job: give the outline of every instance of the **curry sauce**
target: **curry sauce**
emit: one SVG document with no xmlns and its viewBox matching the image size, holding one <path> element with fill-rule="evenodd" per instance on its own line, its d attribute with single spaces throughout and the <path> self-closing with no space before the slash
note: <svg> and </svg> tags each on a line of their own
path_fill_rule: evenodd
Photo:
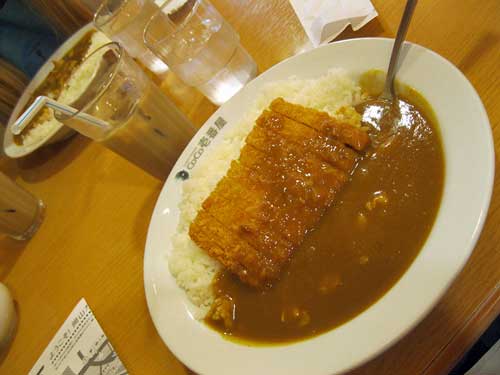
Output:
<svg viewBox="0 0 500 375">
<path fill-rule="evenodd" d="M 349 178 L 345 188 L 338 193 L 332 206 L 308 235 L 285 267 L 279 279 L 271 287 L 259 290 L 246 285 L 228 271 L 221 271 L 212 287 L 218 300 L 228 304 L 231 309 L 231 322 L 206 318 L 206 324 L 234 339 L 255 343 L 274 343 L 301 340 L 327 331 L 350 320 L 374 303 L 392 287 L 412 263 L 429 235 L 439 208 L 444 182 L 444 157 L 438 128 L 432 109 L 421 95 L 409 88 L 401 88 L 399 105 L 403 115 L 392 137 L 377 140 L 378 132 L 370 131 L 374 146 L 368 149 Z M 359 106 L 358 111 L 362 112 L 364 108 Z"/>
</svg>

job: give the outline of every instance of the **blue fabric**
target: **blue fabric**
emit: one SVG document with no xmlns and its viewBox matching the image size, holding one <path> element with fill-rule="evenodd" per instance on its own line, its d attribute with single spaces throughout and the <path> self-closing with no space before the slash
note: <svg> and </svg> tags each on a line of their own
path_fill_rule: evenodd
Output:
<svg viewBox="0 0 500 375">
<path fill-rule="evenodd" d="M 31 78 L 50 56 L 57 47 L 58 43 L 55 36 L 21 28 L 7 24 L 0 24 L 0 56 L 4 58 L 24 72 Z"/>
<path fill-rule="evenodd" d="M 7 0 L 4 5 L 1 9 L 0 14 L 0 22 L 5 22 L 25 28 L 28 28 L 32 30 L 37 30 L 46 33 L 50 30 L 46 22 L 33 11 L 27 7 L 27 5 L 17 0 Z"/>
<path fill-rule="evenodd" d="M 0 11 L 0 56 L 21 70 L 30 77 L 33 77 L 38 70 L 56 49 L 60 43 L 55 34 L 47 24 L 36 14 L 32 11 L 22 2 L 18 0 L 7 0 Z"/>
</svg>

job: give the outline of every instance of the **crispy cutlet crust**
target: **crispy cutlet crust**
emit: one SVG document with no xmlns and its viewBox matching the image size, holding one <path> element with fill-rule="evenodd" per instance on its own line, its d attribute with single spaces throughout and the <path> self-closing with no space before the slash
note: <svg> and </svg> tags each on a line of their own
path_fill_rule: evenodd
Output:
<svg viewBox="0 0 500 375">
<path fill-rule="evenodd" d="M 247 203 L 249 207 L 253 207 L 257 204 L 261 205 L 261 210 L 258 215 L 266 218 L 266 223 L 272 231 L 276 232 L 283 238 L 295 247 L 303 241 L 303 232 L 306 227 L 305 221 L 308 217 L 301 215 L 304 211 L 305 207 L 304 203 L 297 199 L 292 195 L 280 189 L 274 188 L 283 184 L 282 177 L 279 172 L 273 173 L 262 173 L 263 170 L 252 168 L 247 165 L 247 167 L 230 168 L 228 172 L 228 177 L 238 181 L 244 186 L 244 190 L 243 195 L 247 196 Z M 273 251 L 280 252 L 278 248 Z M 256 190 L 260 193 L 255 194 Z"/>
<path fill-rule="evenodd" d="M 202 208 L 198 213 L 189 230 L 189 234 L 192 239 L 196 243 L 212 257 L 216 259 L 232 272 L 239 276 L 242 281 L 252 286 L 258 287 L 266 284 L 267 281 L 277 278 L 279 270 L 272 266 L 268 260 L 254 248 L 220 223 L 206 211 Z"/>
<path fill-rule="evenodd" d="M 272 180 L 274 176 L 276 183 L 280 182 L 287 187 L 287 193 L 295 197 L 296 201 L 302 202 L 308 207 L 321 209 L 331 204 L 335 195 L 347 180 L 348 176 L 345 172 L 333 167 L 312 153 L 305 150 L 298 150 L 294 144 L 290 145 L 286 142 L 266 154 L 259 145 L 247 143 L 243 148 L 240 157 L 240 163 L 250 169 L 255 170 L 260 178 Z"/>
<path fill-rule="evenodd" d="M 247 138 L 247 143 L 254 144 L 260 143 L 263 151 L 267 141 L 262 141 L 270 137 L 263 130 L 272 132 L 278 135 L 282 140 L 282 142 L 293 142 L 296 146 L 302 150 L 310 150 L 332 165 L 348 173 L 354 168 L 358 155 L 355 151 L 336 140 L 322 135 L 315 130 L 295 121 L 290 119 L 283 115 L 273 112 L 265 110 L 256 121 L 256 125 Z M 267 148 L 264 152 L 270 152 L 273 144 L 267 142 Z"/>
<path fill-rule="evenodd" d="M 266 189 L 257 181 L 251 181 L 248 176 L 248 171 L 238 163 L 233 161 L 231 167 L 231 172 L 219 182 L 213 192 L 203 203 L 203 208 L 234 233 L 254 247 L 268 259 L 275 264 L 281 264 L 289 259 L 293 246 L 279 231 L 274 230 L 272 219 L 279 211 L 266 200 Z"/>
<path fill-rule="evenodd" d="M 277 98 L 270 104 L 270 109 L 275 112 L 283 115 L 293 120 L 306 125 L 324 134 L 333 136 L 343 143 L 345 143 L 359 151 L 364 149 L 370 144 L 370 139 L 366 131 L 341 122 L 329 116 L 328 113 L 305 107 L 287 102 L 282 98 Z"/>
<path fill-rule="evenodd" d="M 240 161 L 250 172 L 247 176 L 250 181 L 247 185 L 258 185 L 265 192 L 266 212 L 270 219 L 269 223 L 272 227 L 273 231 L 277 232 L 296 247 L 303 241 L 304 233 L 309 227 L 311 223 L 315 223 L 322 213 L 315 210 L 307 210 L 308 203 L 306 190 L 299 179 L 294 179 L 292 174 L 281 169 L 279 163 L 273 163 L 272 159 L 267 159 L 265 154 L 247 144 L 242 151 Z"/>
</svg>

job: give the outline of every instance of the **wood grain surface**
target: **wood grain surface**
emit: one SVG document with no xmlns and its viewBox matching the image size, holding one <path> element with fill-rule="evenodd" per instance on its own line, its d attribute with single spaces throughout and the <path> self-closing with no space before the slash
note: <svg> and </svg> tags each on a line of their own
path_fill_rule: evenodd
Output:
<svg viewBox="0 0 500 375">
<path fill-rule="evenodd" d="M 157 334 L 147 310 L 143 287 L 143 251 L 149 220 L 162 183 L 101 146 L 78 135 L 65 143 L 48 147 L 20 161 L 1 160 L 0 168 L 22 185 L 42 198 L 47 204 L 46 219 L 38 234 L 30 242 L 22 243 L 0 237 L 0 279 L 8 285 L 16 299 L 20 318 L 16 337 L 0 369 L 0 374 L 23 374 L 29 371 L 57 330 L 81 297 L 85 298 L 131 374 L 188 374 L 189 370 L 174 357 Z M 444 375 L 498 313 L 498 298 L 491 297 L 500 284 L 500 187 L 496 176 L 492 202 L 485 227 L 470 261 L 437 306 L 415 329 L 386 352 L 355 370 L 351 374 Z M 408 36 L 409 40 L 434 50 L 455 64 L 470 80 L 480 95 L 488 113 L 493 131 L 496 151 L 500 146 L 500 77 L 497 69 L 500 59 L 500 8 L 498 0 L 440 0 L 420 0 Z M 254 57 L 261 71 L 298 52 L 307 40 L 298 20 L 287 0 L 213 0 L 214 4 L 240 33 L 242 43 Z M 339 39 L 373 36 L 394 37 L 405 1 L 391 0 L 372 0 L 380 16 L 357 32 L 345 31 Z M 197 125 L 201 125 L 216 108 L 195 91 L 180 84 L 175 77 L 168 77 L 162 86 Z"/>
<path fill-rule="evenodd" d="M 0 126 L 5 126 L 7 123 L 11 113 L 15 106 L 19 97 L 21 96 L 29 81 L 28 77 L 21 71 L 0 57 Z"/>
</svg>

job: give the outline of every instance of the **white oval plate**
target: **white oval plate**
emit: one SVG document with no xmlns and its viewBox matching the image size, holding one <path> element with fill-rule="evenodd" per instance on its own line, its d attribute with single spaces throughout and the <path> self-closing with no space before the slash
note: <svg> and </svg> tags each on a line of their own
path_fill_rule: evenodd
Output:
<svg viewBox="0 0 500 375">
<path fill-rule="evenodd" d="M 392 46 L 392 39 L 368 38 L 343 41 L 324 46 L 281 62 L 259 76 L 213 114 L 186 148 L 173 169 L 162 190 L 152 216 L 145 249 L 144 270 L 145 291 L 150 312 L 158 332 L 171 351 L 188 367 L 200 374 L 236 374 L 240 375 L 271 374 L 330 374 L 343 372 L 361 364 L 388 348 L 415 326 L 435 305 L 465 264 L 472 252 L 484 223 L 492 191 L 494 171 L 494 151 L 489 120 L 480 99 L 472 86 L 457 68 L 434 52 L 417 45 L 407 43 L 403 49 L 404 62 L 398 74 L 399 80 L 417 89 L 433 106 L 438 119 L 443 141 L 446 167 L 444 191 L 441 206 L 431 233 L 420 253 L 402 278 L 377 302 L 352 320 L 322 335 L 300 342 L 278 346 L 247 346 L 226 340 L 220 335 L 192 317 L 188 300 L 168 271 L 168 257 L 172 245 L 170 239 L 177 227 L 182 180 L 174 177 L 190 162 L 201 138 L 219 117 L 227 121 L 224 130 L 234 126 L 256 97 L 259 90 L 266 82 L 284 79 L 294 75 L 300 78 L 310 78 L 325 74 L 331 67 L 340 67 L 356 76 L 369 69 L 386 69 Z"/>
<path fill-rule="evenodd" d="M 64 55 L 76 45 L 86 33 L 94 28 L 93 24 L 89 23 L 83 27 L 65 41 L 49 58 L 40 68 L 25 89 L 13 110 L 9 119 L 3 142 L 4 153 L 11 158 L 19 158 L 27 155 L 44 145 L 61 141 L 76 133 L 75 131 L 68 127 L 66 127 L 61 123 L 51 129 L 42 140 L 26 145 L 17 145 L 13 139 L 13 135 L 10 130 L 11 127 L 20 115 L 33 93 L 54 68 L 53 61 L 61 59 Z"/>
</svg>

